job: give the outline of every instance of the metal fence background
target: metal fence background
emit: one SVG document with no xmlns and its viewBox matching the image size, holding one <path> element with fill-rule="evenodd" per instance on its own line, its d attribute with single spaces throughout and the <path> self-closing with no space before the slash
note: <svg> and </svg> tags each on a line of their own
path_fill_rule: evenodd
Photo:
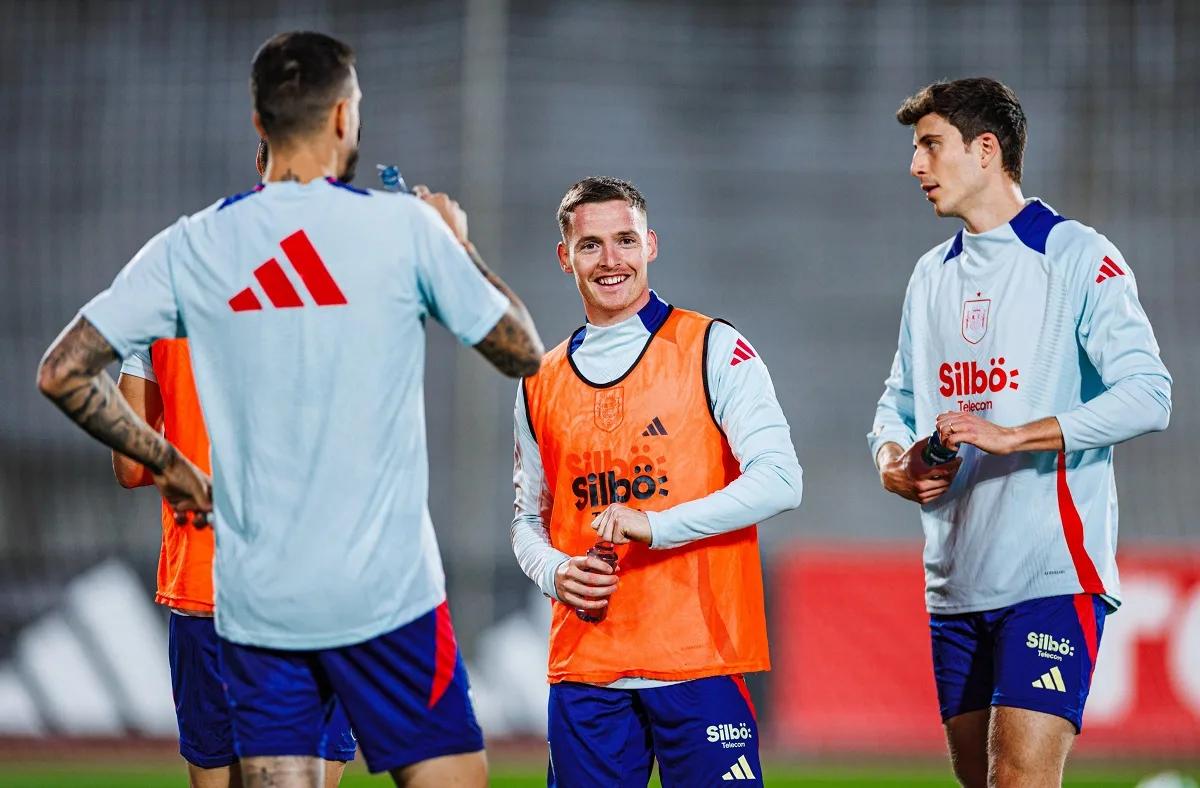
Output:
<svg viewBox="0 0 1200 788">
<path fill-rule="evenodd" d="M 1031 119 L 1024 191 L 1107 234 L 1137 272 L 1141 294 L 1176 382 L 1172 428 L 1117 450 L 1123 540 L 1196 540 L 1200 494 L 1192 460 L 1200 429 L 1191 397 L 1200 381 L 1197 249 L 1200 245 L 1200 4 L 1184 0 L 1018 2 L 903 0 L 788 2 L 368 2 L 135 2 L 0 0 L 0 657 L 18 628 L 54 604 L 64 579 L 107 556 L 123 556 L 150 582 L 158 547 L 157 501 L 152 491 L 125 492 L 113 482 L 106 450 L 76 430 L 36 393 L 32 378 L 39 355 L 81 304 L 104 287 L 145 240 L 170 222 L 255 182 L 247 75 L 255 47 L 281 29 L 314 28 L 339 36 L 355 47 L 364 99 L 363 184 L 374 179 L 374 162 L 398 163 L 408 179 L 452 192 L 467 208 L 478 248 L 527 301 L 549 345 L 583 322 L 579 296 L 555 263 L 556 205 L 570 184 L 592 173 L 629 177 L 645 192 L 661 248 L 650 281 L 667 300 L 731 320 L 751 339 L 771 369 L 806 474 L 804 505 L 762 527 L 768 567 L 772 549 L 786 540 L 917 540 L 917 512 L 880 490 L 863 440 L 893 352 L 904 286 L 918 256 L 958 228 L 934 217 L 907 171 L 912 137 L 892 117 L 900 100 L 933 79 L 989 74 L 1013 87 Z M 508 549 L 513 387 L 439 329 L 431 331 L 427 391 L 432 470 L 431 506 L 447 565 L 457 625 L 467 652 L 486 623 L 527 601 L 530 587 Z"/>
</svg>

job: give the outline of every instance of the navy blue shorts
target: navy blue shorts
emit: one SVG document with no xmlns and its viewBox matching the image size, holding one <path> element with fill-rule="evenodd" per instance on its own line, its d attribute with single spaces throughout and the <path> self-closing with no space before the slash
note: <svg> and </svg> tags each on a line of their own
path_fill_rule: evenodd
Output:
<svg viewBox="0 0 1200 788">
<path fill-rule="evenodd" d="M 549 788 L 645 788 L 657 759 L 662 788 L 696 788 L 725 785 L 734 780 L 738 786 L 763 785 L 759 753 L 759 731 L 749 693 L 741 676 L 718 676 L 650 689 L 612 689 L 570 682 L 551 684 L 548 727 L 550 756 L 547 780 Z"/>
<path fill-rule="evenodd" d="M 934 669 L 942 720 L 995 705 L 1029 709 L 1069 719 L 1079 733 L 1108 607 L 1099 595 L 1077 594 L 1030 600 L 997 610 L 955 615 L 930 615 Z"/>
<path fill-rule="evenodd" d="M 174 700 L 180 737 L 180 753 L 188 763 L 207 769 L 229 766 L 237 761 L 230 711 L 218 665 L 218 638 L 212 618 L 171 614 L 169 630 L 169 653 Z M 334 705 L 326 719 L 319 756 L 327 760 L 348 761 L 355 757 L 356 745 L 348 720 L 340 705 Z"/>
<path fill-rule="evenodd" d="M 465 667 L 455 641 L 447 604 L 442 604 L 415 621 L 360 644 L 314 651 L 287 651 L 244 646 L 220 640 L 221 667 L 233 708 L 233 724 L 238 756 L 319 755 L 325 735 L 324 721 L 330 708 L 340 702 L 353 725 L 370 772 L 376 773 L 400 768 L 435 757 L 481 751 L 485 745 L 473 711 Z"/>
</svg>

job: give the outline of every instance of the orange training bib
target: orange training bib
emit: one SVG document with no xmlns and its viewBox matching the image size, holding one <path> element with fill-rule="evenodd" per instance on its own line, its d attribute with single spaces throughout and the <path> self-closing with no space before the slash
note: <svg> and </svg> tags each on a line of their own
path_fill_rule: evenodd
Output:
<svg viewBox="0 0 1200 788">
<path fill-rule="evenodd" d="M 589 523 L 613 501 L 644 511 L 661 510 L 715 493 L 740 475 L 738 464 L 711 414 L 705 375 L 707 337 L 712 319 L 674 308 L 626 376 L 606 386 L 589 383 L 574 369 L 565 342 L 546 355 L 539 373 L 524 382 L 527 408 L 554 501 L 549 529 L 554 547 L 572 556 L 583 555 L 597 539 Z M 653 550 L 640 542 L 618 546 L 620 586 L 611 598 L 606 620 L 598 624 L 583 623 L 568 606 L 555 602 L 550 640 L 549 680 L 605 684 L 623 677 L 682 680 L 769 669 L 769 662 L 757 528 L 752 526 L 669 550 Z"/>
<path fill-rule="evenodd" d="M 214 550 L 214 529 L 175 525 L 173 512 L 164 500 L 162 510 L 163 535 L 158 570 L 157 603 L 190 610 L 211 611 L 214 607 L 212 573 Z M 186 339 L 163 339 L 154 343 L 151 349 L 152 366 L 159 385 L 164 408 L 164 431 L 166 439 L 180 450 L 184 456 L 206 473 L 211 473 L 209 442 L 195 388 L 188 345 Z"/>
</svg>

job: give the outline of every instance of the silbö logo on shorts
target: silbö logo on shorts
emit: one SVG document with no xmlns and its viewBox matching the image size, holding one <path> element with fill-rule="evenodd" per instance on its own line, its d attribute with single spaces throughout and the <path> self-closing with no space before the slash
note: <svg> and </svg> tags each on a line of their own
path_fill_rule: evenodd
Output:
<svg viewBox="0 0 1200 788">
<path fill-rule="evenodd" d="M 745 748 L 747 741 L 753 738 L 752 731 L 747 723 L 739 724 L 724 724 L 708 726 L 706 730 L 708 741 L 712 743 L 721 742 L 724 748 Z"/>
<path fill-rule="evenodd" d="M 1049 634 L 1030 632 L 1027 636 L 1026 644 L 1028 648 L 1037 649 L 1039 657 L 1055 660 L 1062 662 L 1064 656 L 1073 656 L 1074 648 L 1068 639 L 1057 640 Z"/>
</svg>

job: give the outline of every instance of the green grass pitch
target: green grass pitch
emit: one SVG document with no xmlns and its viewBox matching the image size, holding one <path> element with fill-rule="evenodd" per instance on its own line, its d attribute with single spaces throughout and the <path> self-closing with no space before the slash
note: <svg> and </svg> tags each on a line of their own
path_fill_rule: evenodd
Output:
<svg viewBox="0 0 1200 788">
<path fill-rule="evenodd" d="M 44 765 L 26 766 L 0 763 L 0 784 L 5 788 L 174 788 L 187 785 L 182 767 L 160 766 L 122 769 L 111 765 L 90 766 L 75 763 L 61 766 Z M 949 774 L 948 768 L 923 768 L 874 766 L 867 768 L 769 765 L 765 770 L 765 785 L 777 788 L 866 788 L 871 787 L 894 788 L 955 788 L 956 784 Z M 1068 769 L 1065 788 L 1132 788 L 1147 771 L 1082 766 Z M 545 770 L 534 766 L 516 769 L 499 764 L 493 767 L 491 785 L 495 788 L 535 788 L 545 785 Z M 356 767 L 341 781 L 344 788 L 384 787 L 392 784 L 386 777 L 370 777 Z"/>
</svg>

